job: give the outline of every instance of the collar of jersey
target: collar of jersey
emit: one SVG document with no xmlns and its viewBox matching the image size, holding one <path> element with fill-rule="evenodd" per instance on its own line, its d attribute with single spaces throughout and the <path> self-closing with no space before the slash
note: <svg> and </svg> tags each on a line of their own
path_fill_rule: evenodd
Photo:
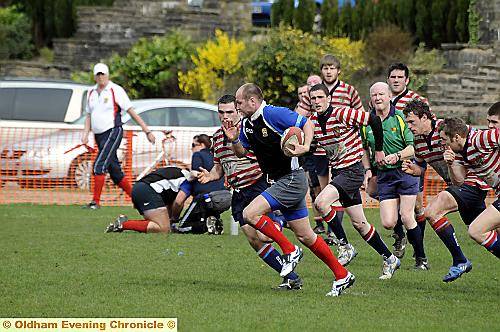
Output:
<svg viewBox="0 0 500 332">
<path fill-rule="evenodd" d="M 263 114 L 263 110 L 265 106 L 267 106 L 266 102 L 263 100 L 261 104 L 257 110 L 251 115 L 250 119 L 253 121 L 255 121 L 259 116 Z"/>
<path fill-rule="evenodd" d="M 106 91 L 110 89 L 112 85 L 112 81 L 110 80 L 106 86 L 102 91 Z M 98 88 L 98 84 L 97 83 L 94 87 L 94 91 L 95 89 L 97 92 Z"/>
</svg>

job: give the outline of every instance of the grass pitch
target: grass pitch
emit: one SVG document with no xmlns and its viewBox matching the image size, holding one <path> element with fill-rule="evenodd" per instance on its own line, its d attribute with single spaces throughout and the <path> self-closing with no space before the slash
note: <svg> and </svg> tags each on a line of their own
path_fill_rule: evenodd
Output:
<svg viewBox="0 0 500 332">
<path fill-rule="evenodd" d="M 134 209 L 105 207 L 97 211 L 84 210 L 76 206 L 0 205 L 0 317 L 178 317 L 179 331 L 373 331 L 442 331 L 449 330 L 472 331 L 492 331 L 498 329 L 498 315 L 500 311 L 500 261 L 468 238 L 465 227 L 456 214 L 451 217 L 464 252 L 474 264 L 472 272 L 449 284 L 440 281 L 452 262 L 449 254 L 431 229 L 427 226 L 425 246 L 432 270 L 426 272 L 413 270 L 412 249 L 408 250 L 401 267 L 392 280 L 377 280 L 381 270 L 381 260 L 353 229 L 346 216 L 343 222 L 349 238 L 360 253 L 348 268 L 356 275 L 356 284 L 340 298 L 325 297 L 331 286 L 332 274 L 308 249 L 297 269 L 304 281 L 303 290 L 293 292 L 279 292 L 271 289 L 282 279 L 258 258 L 241 233 L 237 237 L 226 234 L 221 236 L 140 234 L 132 232 L 103 234 L 105 226 L 120 213 L 138 217 Z M 389 233 L 380 226 L 378 210 L 366 210 L 368 218 L 380 232 L 388 245 L 392 244 Z"/>
</svg>

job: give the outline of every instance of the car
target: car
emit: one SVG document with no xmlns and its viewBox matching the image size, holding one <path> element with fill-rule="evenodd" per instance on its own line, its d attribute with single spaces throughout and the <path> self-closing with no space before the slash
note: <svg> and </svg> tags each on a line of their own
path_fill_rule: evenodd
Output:
<svg viewBox="0 0 500 332">
<path fill-rule="evenodd" d="M 0 83 L 0 120 L 4 123 L 15 121 L 25 121 L 48 122 L 71 123 L 81 116 L 86 106 L 86 99 L 87 90 L 92 86 L 66 81 L 54 81 L 26 79 L 2 79 Z"/>
<path fill-rule="evenodd" d="M 122 116 L 125 132 L 118 154 L 124 169 L 131 167 L 133 177 L 136 178 L 155 166 L 171 164 L 189 167 L 191 159 L 191 145 L 193 136 L 202 133 L 212 135 L 219 127 L 219 123 L 216 106 L 198 101 L 179 99 L 146 99 L 131 101 L 135 110 L 147 124 L 156 137 L 158 144 L 154 146 L 149 143 L 146 136 L 140 129 L 128 113 Z M 43 135 L 0 147 L 0 180 L 17 182 L 21 187 L 38 187 L 47 184 L 62 184 L 86 190 L 90 189 L 93 159 L 96 155 L 93 151 L 94 141 L 90 141 L 88 147 L 81 145 L 81 134 L 86 114 L 72 124 L 61 126 L 59 130 Z"/>
</svg>

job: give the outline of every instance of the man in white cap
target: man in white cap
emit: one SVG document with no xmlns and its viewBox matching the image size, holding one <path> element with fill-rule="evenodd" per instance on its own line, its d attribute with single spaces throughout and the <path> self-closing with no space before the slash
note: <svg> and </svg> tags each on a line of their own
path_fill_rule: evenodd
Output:
<svg viewBox="0 0 500 332">
<path fill-rule="evenodd" d="M 155 137 L 141 118 L 136 113 L 133 109 L 131 102 L 123 88 L 109 80 L 109 69 L 107 65 L 103 63 L 99 63 L 94 66 L 93 72 L 96 85 L 88 90 L 86 111 L 87 115 L 82 136 L 82 143 L 87 144 L 90 131 L 94 133 L 95 138 L 99 151 L 94 163 L 93 171 L 95 183 L 93 190 L 93 200 L 84 207 L 97 210 L 100 206 L 100 198 L 102 190 L 104 186 L 106 173 L 108 172 L 113 182 L 121 188 L 131 197 L 132 188 L 130 182 L 125 177 L 120 165 L 116 152 L 121 142 L 123 136 L 122 121 L 122 116 L 126 110 L 131 117 L 142 129 L 146 134 L 149 141 L 154 144 Z"/>
</svg>

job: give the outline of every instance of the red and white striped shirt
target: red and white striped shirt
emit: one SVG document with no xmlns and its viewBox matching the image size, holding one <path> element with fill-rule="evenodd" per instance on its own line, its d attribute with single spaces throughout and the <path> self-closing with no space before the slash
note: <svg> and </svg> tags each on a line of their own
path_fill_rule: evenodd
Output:
<svg viewBox="0 0 500 332">
<path fill-rule="evenodd" d="M 464 165 L 478 176 L 494 189 L 497 196 L 500 196 L 500 129 L 496 128 L 497 129 L 481 130 L 470 130 L 468 134 L 466 142 L 463 151 L 460 153 L 463 159 L 461 161 Z"/>
<path fill-rule="evenodd" d="M 450 184 L 451 182 L 447 163 L 445 162 L 443 154 L 445 150 L 445 144 L 440 137 L 438 127 L 439 129 L 443 121 L 442 119 L 432 120 L 432 131 L 427 135 L 415 135 L 414 139 L 415 155 L 415 159 L 418 161 L 424 161 L 433 167 L 433 168 L 441 177 L 446 183 Z M 471 170 L 467 170 L 466 175 L 463 183 L 472 186 L 477 186 L 483 190 L 490 190 L 489 186 L 482 180 Z M 462 159 L 460 154 L 456 154 L 456 161 L 463 165 Z M 472 132 L 476 130 L 471 127 Z"/>
<path fill-rule="evenodd" d="M 334 168 L 339 169 L 347 167 L 361 161 L 363 153 L 363 147 L 359 131 L 361 126 L 368 125 L 369 117 L 369 113 L 361 110 L 350 108 L 330 108 L 325 111 L 328 118 L 326 122 L 326 129 L 324 132 L 318 120 L 318 115 L 315 111 L 310 119 L 314 125 L 314 136 L 320 145 L 325 149 L 330 161 L 330 165 Z"/>
<path fill-rule="evenodd" d="M 329 90 L 329 94 L 331 98 L 330 105 L 335 108 L 336 107 L 343 107 L 352 108 L 358 110 L 364 111 L 364 109 L 361 100 L 357 91 L 354 87 L 340 80 L 339 79 L 331 90 Z M 314 155 L 326 155 L 326 151 L 319 147 L 314 153 Z"/>
<path fill-rule="evenodd" d="M 225 175 L 230 186 L 234 189 L 240 189 L 253 184 L 262 176 L 262 172 L 254 155 L 248 153 L 246 157 L 239 158 L 235 155 L 231 147 L 231 143 L 226 139 L 222 129 L 220 128 L 213 134 L 214 158 L 214 163 L 221 164 Z"/>
<path fill-rule="evenodd" d="M 430 109 L 430 105 L 427 99 L 421 96 L 415 92 L 407 89 L 404 91 L 399 95 L 391 99 L 391 103 L 395 106 L 396 110 L 403 112 L 404 108 L 406 107 L 407 103 L 413 99 L 418 99 L 426 103 L 429 107 Z"/>
</svg>

